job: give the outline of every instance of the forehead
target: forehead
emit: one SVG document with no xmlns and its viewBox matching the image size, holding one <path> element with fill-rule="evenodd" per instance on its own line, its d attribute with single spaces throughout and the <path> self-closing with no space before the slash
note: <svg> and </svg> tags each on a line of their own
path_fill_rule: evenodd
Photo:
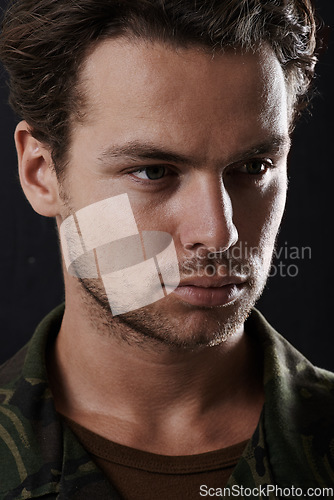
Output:
<svg viewBox="0 0 334 500">
<path fill-rule="evenodd" d="M 234 51 L 212 54 L 196 47 L 176 49 L 159 44 L 121 39 L 104 41 L 88 56 L 82 69 L 81 82 L 86 96 L 87 114 L 81 129 L 87 132 L 98 132 L 99 141 L 112 141 L 148 139 L 152 142 L 172 141 L 175 146 L 192 148 L 194 153 L 203 154 L 217 149 L 218 145 L 228 153 L 229 148 L 235 148 L 240 141 L 252 143 L 254 134 L 287 134 L 288 126 L 286 89 L 282 69 L 276 57 L 270 49 L 265 47 L 255 53 L 242 54 Z"/>
</svg>

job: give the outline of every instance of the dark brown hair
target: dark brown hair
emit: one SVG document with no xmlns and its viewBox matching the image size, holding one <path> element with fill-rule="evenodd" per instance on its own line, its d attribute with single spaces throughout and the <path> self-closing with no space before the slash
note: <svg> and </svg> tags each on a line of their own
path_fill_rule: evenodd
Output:
<svg viewBox="0 0 334 500">
<path fill-rule="evenodd" d="M 71 120 L 79 112 L 77 87 L 80 68 L 89 50 L 104 39 L 125 35 L 182 46 L 199 45 L 212 50 L 220 50 L 226 47 L 254 50 L 265 42 L 270 44 L 282 66 L 297 115 L 307 102 L 307 94 L 314 72 L 315 60 L 315 36 L 316 26 L 310 0 L 16 0 L 9 7 L 4 17 L 0 39 L 0 57 L 9 73 L 10 103 L 16 113 L 28 122 L 34 137 L 50 147 L 55 165 L 64 164 L 70 140 Z"/>
</svg>

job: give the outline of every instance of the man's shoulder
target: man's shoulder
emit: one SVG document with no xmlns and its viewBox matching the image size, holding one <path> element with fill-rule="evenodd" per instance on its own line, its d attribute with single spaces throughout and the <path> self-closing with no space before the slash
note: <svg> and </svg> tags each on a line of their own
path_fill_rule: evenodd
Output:
<svg viewBox="0 0 334 500">
<path fill-rule="evenodd" d="M 10 492 L 10 498 L 20 498 L 18 494 L 23 494 L 24 489 L 20 485 L 26 481 L 28 483 L 32 476 L 42 467 L 45 454 L 41 448 L 43 437 L 43 425 L 40 425 L 43 417 L 38 415 L 41 408 L 44 414 L 44 400 L 45 385 L 42 381 L 27 379 L 23 376 L 23 369 L 29 346 L 25 346 L 12 358 L 0 367 L 0 497 Z M 51 444 L 45 443 L 44 448 Z"/>
<path fill-rule="evenodd" d="M 25 345 L 21 350 L 17 352 L 14 356 L 1 365 L 0 366 L 0 392 L 3 387 L 14 384 L 21 374 L 25 358 L 27 353 L 28 345 Z M 0 403 L 1 401 L 1 391 L 0 393 Z"/>
<path fill-rule="evenodd" d="M 46 372 L 44 370 L 45 343 L 49 333 L 49 328 L 39 327 L 29 342 L 17 353 L 0 367 L 0 498 L 6 498 L 7 493 L 11 492 L 9 498 L 22 498 L 18 495 L 24 494 L 25 486 L 28 487 L 37 471 L 42 471 L 44 466 L 60 453 L 55 452 L 55 445 L 59 447 L 61 443 L 61 434 L 58 420 L 52 404 L 50 391 L 48 387 Z M 52 435 L 56 439 L 57 444 L 49 439 Z M 44 476 L 44 483 L 48 484 L 48 478 Z M 43 491 L 51 493 L 50 489 Z M 56 471 L 56 463 L 53 467 Z"/>
<path fill-rule="evenodd" d="M 248 325 L 250 333 L 256 337 L 263 351 L 265 404 L 263 414 L 264 429 L 267 451 L 278 484 L 286 485 L 299 483 L 300 486 L 332 485 L 334 480 L 334 373 L 315 366 L 272 327 L 258 311 L 254 311 L 251 316 Z"/>
<path fill-rule="evenodd" d="M 46 410 L 52 398 L 48 383 L 48 378 L 46 368 L 46 348 L 51 336 L 54 334 L 53 321 L 55 317 L 54 310 L 39 325 L 28 343 L 0 367 L 0 437 L 4 443 L 4 436 L 9 433 L 17 448 L 27 445 L 24 436 L 40 421 L 46 422 Z M 5 441 L 8 449 L 9 440 L 7 437 Z M 1 446 L 1 452 L 5 448 Z"/>
<path fill-rule="evenodd" d="M 263 350 L 264 368 L 264 384 L 268 383 L 273 379 L 279 379 L 307 386 L 313 386 L 321 391 L 322 389 L 334 397 L 332 390 L 334 383 L 334 373 L 316 366 L 309 360 L 298 350 L 283 336 L 275 330 L 258 310 L 253 309 L 251 314 L 247 321 L 248 330 L 252 335 L 256 337 Z"/>
<path fill-rule="evenodd" d="M 28 442 L 27 430 L 30 425 L 25 422 L 24 416 L 26 412 L 25 407 L 26 398 L 30 396 L 29 385 L 22 376 L 22 371 L 28 347 L 26 346 L 0 367 L 0 464 L 4 466 L 6 470 L 10 470 L 12 461 L 20 460 L 21 448 L 26 446 Z M 4 468 L 3 466 L 0 470 L 0 477 Z"/>
<path fill-rule="evenodd" d="M 316 366 L 310 361 L 300 352 L 284 337 L 273 328 L 266 320 L 259 311 L 253 310 L 248 322 L 252 334 L 256 336 L 263 350 L 264 370 L 264 386 L 268 393 L 285 398 L 287 402 L 291 401 L 303 401 L 315 404 L 319 411 L 322 406 L 326 406 L 328 413 L 329 405 L 334 405 L 334 373 Z"/>
<path fill-rule="evenodd" d="M 64 309 L 63 305 L 49 314 L 39 325 L 29 343 L 12 358 L 0 367 L 0 499 L 41 498 L 72 498 L 75 494 L 79 498 L 118 498 L 111 485 L 107 483 L 102 473 L 96 466 L 69 428 L 65 425 L 56 410 L 48 381 L 45 358 L 48 342 L 52 342 L 59 329 Z"/>
</svg>

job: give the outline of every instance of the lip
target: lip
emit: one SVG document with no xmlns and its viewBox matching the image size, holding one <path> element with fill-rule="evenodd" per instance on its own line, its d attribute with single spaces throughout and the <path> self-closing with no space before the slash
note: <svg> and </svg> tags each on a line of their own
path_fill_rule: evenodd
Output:
<svg viewBox="0 0 334 500">
<path fill-rule="evenodd" d="M 192 286 L 202 288 L 218 288 L 234 284 L 241 284 L 246 281 L 246 277 L 238 276 L 216 276 L 211 277 L 205 276 L 196 276 L 190 278 L 181 280 L 179 287 L 186 286 Z"/>
<path fill-rule="evenodd" d="M 210 307 L 221 306 L 229 304 L 236 300 L 243 292 L 245 287 L 246 278 L 236 277 L 227 277 L 216 279 L 212 279 L 205 277 L 201 278 L 193 278 L 181 281 L 180 285 L 172 293 L 176 295 L 183 301 L 195 306 L 204 307 Z"/>
</svg>

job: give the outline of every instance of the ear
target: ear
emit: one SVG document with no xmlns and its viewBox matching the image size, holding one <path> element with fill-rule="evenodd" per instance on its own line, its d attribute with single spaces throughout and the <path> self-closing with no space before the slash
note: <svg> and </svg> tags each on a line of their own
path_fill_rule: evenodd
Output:
<svg viewBox="0 0 334 500">
<path fill-rule="evenodd" d="M 38 141 L 31 135 L 30 128 L 26 121 L 22 121 L 16 126 L 15 137 L 15 142 L 18 156 L 19 174 L 21 185 L 26 197 L 35 211 L 41 215 L 49 217 L 54 217 L 59 214 L 61 206 L 61 201 L 59 195 L 59 188 L 57 178 L 53 167 L 53 163 L 50 152 Z"/>
</svg>

